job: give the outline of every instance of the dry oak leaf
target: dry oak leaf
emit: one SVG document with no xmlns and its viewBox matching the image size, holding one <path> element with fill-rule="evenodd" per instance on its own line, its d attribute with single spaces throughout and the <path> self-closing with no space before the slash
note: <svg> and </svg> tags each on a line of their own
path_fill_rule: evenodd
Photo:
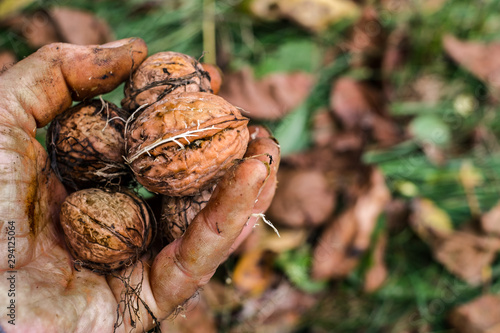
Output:
<svg viewBox="0 0 500 333">
<path fill-rule="evenodd" d="M 228 101 L 232 104 L 245 110 L 244 114 L 252 119 L 265 120 L 274 120 L 282 117 L 300 105 L 309 94 L 312 88 L 314 81 L 313 75 L 304 72 L 284 73 L 272 73 L 267 75 L 261 79 L 256 79 L 251 68 L 246 67 L 237 72 L 226 74 L 220 91 L 219 95 Z"/>
<path fill-rule="evenodd" d="M 500 43 L 498 42 L 487 44 L 479 42 L 465 41 L 459 40 L 453 36 L 448 35 L 443 38 L 443 44 L 446 51 L 450 57 L 478 78 L 486 83 L 496 90 L 500 90 Z"/>
<path fill-rule="evenodd" d="M 452 310 L 449 317 L 450 324 L 455 328 L 457 333 L 496 333 L 500 332 L 500 295 L 486 294 L 475 299 Z"/>
</svg>

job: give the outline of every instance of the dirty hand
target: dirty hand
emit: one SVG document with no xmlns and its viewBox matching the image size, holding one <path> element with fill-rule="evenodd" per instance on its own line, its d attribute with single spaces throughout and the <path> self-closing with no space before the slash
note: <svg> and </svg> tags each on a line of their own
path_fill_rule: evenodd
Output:
<svg viewBox="0 0 500 333">
<path fill-rule="evenodd" d="M 0 326 L 6 332 L 113 332 L 117 322 L 116 332 L 146 331 L 155 325 L 153 315 L 159 322 L 170 315 L 208 281 L 219 265 L 251 229 L 256 220 L 250 215 L 263 212 L 271 201 L 276 183 L 275 175 L 279 157 L 279 147 L 262 131 L 254 131 L 247 153 L 247 158 L 223 178 L 207 206 L 195 219 L 184 236 L 165 247 L 155 258 L 143 257 L 141 268 L 129 272 L 132 287 L 142 281 L 141 293 L 133 295 L 140 300 L 125 312 L 123 301 L 124 284 L 118 279 L 97 274 L 83 268 L 76 270 L 72 258 L 65 248 L 58 223 L 59 207 L 68 193 L 51 170 L 47 154 L 35 138 L 37 128 L 45 126 L 58 114 L 69 108 L 73 100 L 82 100 L 112 90 L 128 77 L 147 55 L 146 45 L 139 39 L 127 39 L 100 46 L 79 46 L 67 44 L 52 44 L 47 46 L 20 62 L 0 76 L 0 183 Z M 270 154 L 274 162 L 269 166 L 269 159 Z"/>
</svg>

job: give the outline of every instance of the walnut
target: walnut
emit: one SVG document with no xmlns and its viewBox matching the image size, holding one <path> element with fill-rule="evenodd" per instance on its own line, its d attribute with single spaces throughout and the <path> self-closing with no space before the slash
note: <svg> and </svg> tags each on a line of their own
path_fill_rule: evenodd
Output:
<svg viewBox="0 0 500 333">
<path fill-rule="evenodd" d="M 93 187 L 100 185 L 119 184 L 123 185 L 131 179 L 131 173 L 123 158 L 125 151 L 124 129 L 128 113 L 111 103 L 100 100 L 93 100 L 81 103 L 59 115 L 52 121 L 47 133 L 47 148 L 51 161 L 52 167 L 63 183 L 74 190 Z"/>
<path fill-rule="evenodd" d="M 196 216 L 207 204 L 212 194 L 215 187 L 212 187 L 194 196 L 177 197 L 165 196 L 162 197 L 162 209 L 160 221 L 160 226 L 161 232 L 166 239 L 170 242 L 182 236 L 191 222 Z"/>
<path fill-rule="evenodd" d="M 61 207 L 60 220 L 65 236 L 67 246 L 76 263 L 88 268 L 102 272 L 109 272 L 125 265 L 133 264 L 151 243 L 156 229 L 155 221 L 151 218 L 146 205 L 139 197 L 127 192 L 114 192 L 93 188 L 75 192 L 66 198 Z"/>
<path fill-rule="evenodd" d="M 127 154 L 126 159 L 134 174 L 137 181 L 150 191 L 170 196 L 185 196 L 194 195 L 214 185 L 217 181 L 235 161 L 243 157 L 247 147 L 249 136 L 247 125 L 248 119 L 242 116 L 239 110 L 219 96 L 202 92 L 189 92 L 166 96 L 160 101 L 145 109 L 126 131 Z"/>
<path fill-rule="evenodd" d="M 184 92 L 212 92 L 211 88 L 210 77 L 199 62 L 195 59 L 187 55 L 180 53 L 168 51 L 169 52 L 159 52 L 147 58 L 138 68 L 127 82 L 124 91 L 125 97 L 121 103 L 123 108 L 132 111 L 145 104 L 149 105 L 154 103 L 161 99 L 168 94 Z"/>
</svg>

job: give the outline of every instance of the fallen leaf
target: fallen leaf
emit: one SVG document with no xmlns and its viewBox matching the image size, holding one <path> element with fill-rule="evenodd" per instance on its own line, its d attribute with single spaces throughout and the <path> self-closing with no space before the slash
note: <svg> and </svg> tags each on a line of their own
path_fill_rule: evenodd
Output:
<svg viewBox="0 0 500 333">
<path fill-rule="evenodd" d="M 332 86 L 330 93 L 330 109 L 339 120 L 347 131 L 355 131 L 360 136 L 371 136 L 382 145 L 387 146 L 392 145 L 401 140 L 401 136 L 399 130 L 388 114 L 385 103 L 384 97 L 382 91 L 367 84 L 348 77 L 344 77 L 338 79 Z"/>
<path fill-rule="evenodd" d="M 331 25 L 342 20 L 356 18 L 359 14 L 360 10 L 358 5 L 354 1 L 348 0 L 281 0 L 278 5 L 281 12 L 281 16 L 288 19 L 309 30 L 316 32 L 324 31 Z"/>
<path fill-rule="evenodd" d="M 500 332 L 500 295 L 486 294 L 475 299 L 452 310 L 449 316 L 449 320 L 453 328 L 459 333 L 496 333 Z"/>
<path fill-rule="evenodd" d="M 259 229 L 264 230 L 262 237 L 258 246 L 260 248 L 268 250 L 278 254 L 298 247 L 301 245 L 306 243 L 308 234 L 309 234 L 307 228 L 299 229 L 286 229 L 280 228 L 280 237 L 277 237 L 276 233 L 270 228 L 265 228 L 263 227 Z"/>
<path fill-rule="evenodd" d="M 496 236 L 500 236 L 500 203 L 497 203 L 497 204 L 481 217 L 481 224 L 482 228 L 486 233 L 491 234 Z"/>
<path fill-rule="evenodd" d="M 390 201 L 391 195 L 389 190 L 386 185 L 384 177 L 381 171 L 377 169 L 373 169 L 370 176 L 368 190 L 357 198 L 355 205 L 355 213 L 358 224 L 357 233 L 352 246 L 357 249 L 367 249 L 370 245 L 372 234 L 378 220 L 378 218 L 383 212 Z"/>
<path fill-rule="evenodd" d="M 245 115 L 253 119 L 268 120 L 279 119 L 300 105 L 309 94 L 312 88 L 314 80 L 312 75 L 304 72 L 284 73 L 271 73 L 259 80 L 256 79 L 251 68 L 246 67 L 241 70 L 233 73 L 225 74 L 224 79 L 219 95 L 234 105 L 243 109 Z"/>
<path fill-rule="evenodd" d="M 312 170 L 292 169 L 283 167 L 278 170 L 278 184 L 274 198 L 267 212 L 269 219 L 276 223 L 291 227 L 313 227 L 324 223 L 333 212 L 336 206 L 336 195 L 335 190 L 322 171 Z"/>
<path fill-rule="evenodd" d="M 390 200 L 390 193 L 385 184 L 385 180 L 379 170 L 373 169 L 370 174 L 369 184 L 355 201 L 355 203 L 344 211 L 341 215 L 325 228 L 314 250 L 312 272 L 312 277 L 317 280 L 332 278 L 339 278 L 347 276 L 358 264 L 362 254 L 369 248 L 373 231 L 381 214 Z"/>
<path fill-rule="evenodd" d="M 448 0 L 381 0 L 381 4 L 386 11 L 390 14 L 399 16 L 410 15 L 415 15 L 416 12 L 422 15 L 430 15 L 440 10 Z"/>
<path fill-rule="evenodd" d="M 364 279 L 364 291 L 368 293 L 372 293 L 380 288 L 386 280 L 388 275 L 388 270 L 384 258 L 387 245 L 387 233 L 381 233 L 377 239 L 371 257 L 371 264 L 365 274 Z"/>
<path fill-rule="evenodd" d="M 245 300 L 240 311 L 235 314 L 238 324 L 229 331 L 235 333 L 246 332 L 271 333 L 284 333 L 293 332 L 296 326 L 305 312 L 313 307 L 316 302 L 316 298 L 309 294 L 300 291 L 294 288 L 290 283 L 283 279 L 277 287 L 268 290 L 258 298 L 252 298 Z"/>
<path fill-rule="evenodd" d="M 500 239 L 478 234 L 469 230 L 454 230 L 449 216 L 446 212 L 435 205 L 435 203 L 427 199 L 414 199 L 412 203 L 413 212 L 410 220 L 412 228 L 430 247 L 435 258 L 439 262 L 450 272 L 465 281 L 471 285 L 477 285 L 485 282 L 488 278 L 487 274 L 499 248 L 500 250 Z"/>
<path fill-rule="evenodd" d="M 247 4 L 249 10 L 252 14 L 261 19 L 274 21 L 280 19 L 287 19 L 294 22 L 303 27 L 314 32 L 324 31 L 330 25 L 344 19 L 351 19 L 357 17 L 360 11 L 359 7 L 354 1 L 348 0 L 250 0 Z"/>
<path fill-rule="evenodd" d="M 478 78 L 492 87 L 497 93 L 500 88 L 500 43 L 494 42 L 487 44 L 479 42 L 469 41 L 463 41 L 459 40 L 453 36 L 448 35 L 443 38 L 443 44 L 446 51 L 450 57 Z"/>
<path fill-rule="evenodd" d="M 353 207 L 342 213 L 339 217 L 334 219 L 325 229 L 322 233 L 314 250 L 313 255 L 313 263 L 311 273 L 312 278 L 316 280 L 321 280 L 333 278 L 339 278 L 347 276 L 358 264 L 361 253 L 355 249 L 351 249 L 350 246 L 357 232 L 357 223 Z"/>
<path fill-rule="evenodd" d="M 448 271 L 467 282 L 471 285 L 476 286 L 489 280 L 488 272 L 491 268 L 491 265 L 496 257 L 497 252 L 500 248 L 500 239 L 493 238 L 474 234 L 469 232 L 456 231 L 452 234 L 437 242 L 432 245 L 433 252 L 436 259 L 445 266 Z"/>
<path fill-rule="evenodd" d="M 328 109 L 324 108 L 325 109 L 318 110 L 314 115 L 312 121 L 312 138 L 315 145 L 320 146 L 325 146 L 329 145 L 333 142 L 336 132 L 336 125 L 332 116 Z"/>
<path fill-rule="evenodd" d="M 237 262 L 233 274 L 233 282 L 235 286 L 243 295 L 254 296 L 260 296 L 274 281 L 275 275 L 273 272 L 273 265 L 275 257 L 274 253 L 270 251 L 262 249 L 256 249 L 243 253 Z"/>
<path fill-rule="evenodd" d="M 3 23 L 13 30 L 17 32 L 26 39 L 29 46 L 35 49 L 37 49 L 44 45 L 56 42 L 63 42 L 82 45 L 102 44 L 113 40 L 111 29 L 103 20 L 88 12 L 64 7 L 55 7 L 49 10 L 40 10 L 30 14 L 22 14 L 7 20 Z"/>
<path fill-rule="evenodd" d="M 437 239 L 441 239 L 452 234 L 454 231 L 452 222 L 447 212 L 440 208 L 431 200 L 424 198 L 417 198 L 412 201 L 412 214 L 410 219 L 410 223 L 413 229 L 419 236 L 423 240 L 428 243 L 432 243 Z"/>
<path fill-rule="evenodd" d="M 379 16 L 377 11 L 373 6 L 368 6 L 364 8 L 361 16 L 352 29 L 351 35 L 345 47 L 351 54 L 351 65 L 355 68 L 361 68 L 366 67 L 378 70 L 381 66 L 386 46 L 387 38 L 388 34 L 386 30 L 379 20 Z"/>
<path fill-rule="evenodd" d="M 231 312 L 238 308 L 244 301 L 245 299 L 236 289 L 232 283 L 225 284 L 215 279 L 211 279 L 200 291 L 203 299 L 207 301 L 208 307 L 217 313 Z"/>
</svg>

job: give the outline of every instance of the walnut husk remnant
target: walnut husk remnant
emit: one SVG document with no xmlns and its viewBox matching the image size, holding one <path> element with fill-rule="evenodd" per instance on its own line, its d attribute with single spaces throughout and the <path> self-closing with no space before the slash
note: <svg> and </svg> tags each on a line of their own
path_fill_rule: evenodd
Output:
<svg viewBox="0 0 500 333">
<path fill-rule="evenodd" d="M 76 263 L 84 267 L 100 272 L 108 273 L 124 266 L 133 264 L 147 249 L 151 243 L 156 229 L 155 218 L 151 218 L 146 204 L 139 197 L 127 192 L 114 192 L 106 190 L 92 188 L 75 192 L 66 198 L 61 207 L 60 220 L 65 236 L 67 246 Z"/>
<path fill-rule="evenodd" d="M 170 196 L 190 196 L 212 187 L 234 162 L 243 157 L 248 144 L 249 136 L 247 125 L 248 119 L 242 116 L 239 110 L 219 96 L 203 92 L 188 92 L 164 96 L 162 100 L 145 109 L 131 124 L 126 131 L 127 154 L 126 159 L 134 174 L 137 181 L 152 192 Z"/>
<path fill-rule="evenodd" d="M 113 104 L 102 100 L 93 100 L 78 104 L 55 118 L 52 122 L 47 133 L 47 148 L 51 161 L 52 167 L 63 183 L 74 190 L 100 186 L 124 184 L 131 179 L 131 173 L 123 158 L 125 151 L 124 129 L 128 114 Z"/>
<path fill-rule="evenodd" d="M 170 51 L 157 53 L 147 58 L 132 75 L 130 79 L 126 82 L 124 90 L 125 97 L 121 103 L 123 108 L 132 111 L 143 105 L 150 105 L 160 100 L 166 95 L 184 92 L 212 92 L 209 74 L 196 59 L 184 54 Z"/>
<path fill-rule="evenodd" d="M 212 194 L 215 187 L 202 191 L 198 194 L 193 196 L 178 197 L 164 196 L 162 198 L 162 209 L 160 221 L 160 229 L 163 236 L 170 242 L 182 236 L 191 222 L 196 216 L 207 204 Z"/>
</svg>

